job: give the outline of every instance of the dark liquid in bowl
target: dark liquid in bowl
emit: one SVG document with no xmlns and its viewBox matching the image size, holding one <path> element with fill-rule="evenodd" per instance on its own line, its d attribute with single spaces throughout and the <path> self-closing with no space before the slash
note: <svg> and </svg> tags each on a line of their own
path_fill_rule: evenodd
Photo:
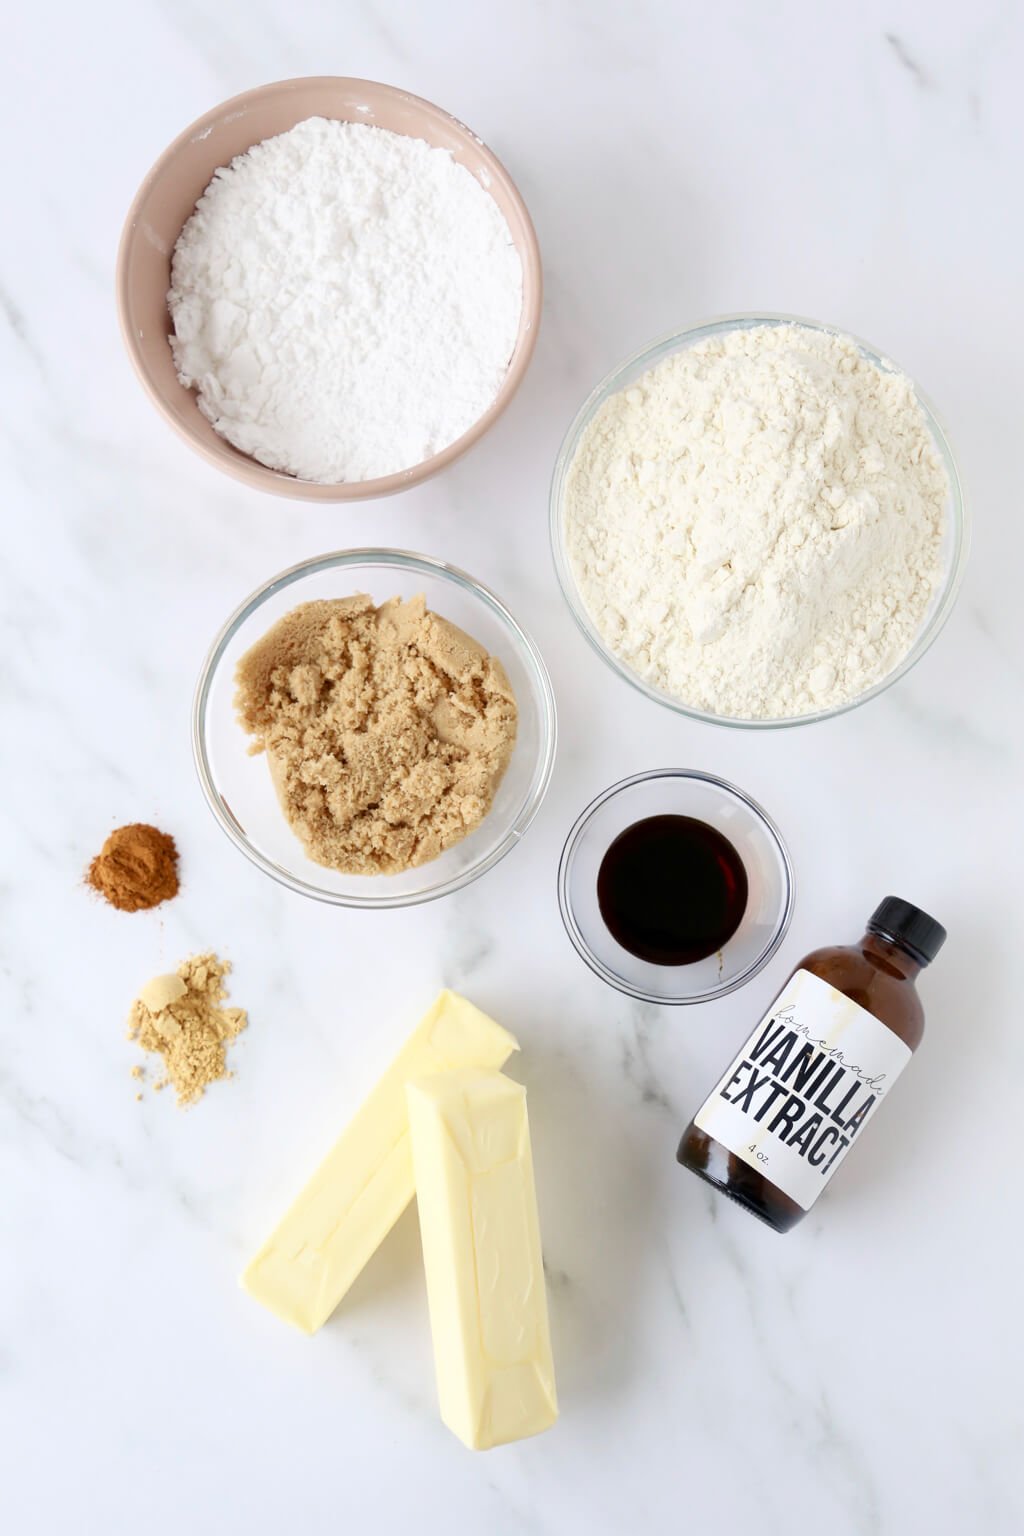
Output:
<svg viewBox="0 0 1024 1536">
<path fill-rule="evenodd" d="M 678 815 L 659 815 L 643 819 L 624 830 L 610 845 L 600 865 L 597 882 L 598 907 L 609 932 L 630 954 L 655 965 L 676 966 L 694 963 L 718 952 L 737 931 L 748 903 L 747 872 L 734 846 L 714 828 L 694 818 Z"/>
</svg>

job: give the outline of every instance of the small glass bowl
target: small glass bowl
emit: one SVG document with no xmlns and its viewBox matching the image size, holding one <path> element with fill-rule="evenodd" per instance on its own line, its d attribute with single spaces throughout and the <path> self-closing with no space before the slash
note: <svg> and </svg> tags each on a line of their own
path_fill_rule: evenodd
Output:
<svg viewBox="0 0 1024 1536">
<path fill-rule="evenodd" d="M 837 716 L 863 704 L 888 689 L 917 663 L 935 640 L 952 611 L 963 576 L 969 549 L 969 523 L 961 477 L 946 432 L 928 398 L 914 385 L 917 398 L 949 478 L 951 495 L 948 507 L 944 578 L 910 650 L 885 677 L 854 699 L 832 707 L 792 717 L 743 719 L 706 712 L 652 685 L 611 650 L 591 620 L 576 583 L 565 542 L 565 491 L 568 474 L 581 437 L 607 398 L 623 390 L 669 355 L 684 350 L 711 335 L 762 326 L 795 325 L 852 339 L 866 357 L 888 372 L 898 366 L 874 348 L 840 328 L 789 314 L 761 313 L 725 316 L 659 340 L 633 355 L 603 379 L 581 406 L 566 435 L 556 461 L 550 493 L 550 534 L 557 579 L 579 629 L 600 657 L 623 679 L 650 699 L 690 718 L 728 727 L 755 729 L 777 729 L 812 723 Z"/>
<path fill-rule="evenodd" d="M 122 337 L 135 372 L 154 405 L 187 445 L 217 469 L 260 491 L 308 501 L 338 503 L 394 494 L 425 481 L 468 451 L 497 421 L 519 386 L 532 359 L 541 315 L 543 281 L 539 246 L 528 211 L 508 172 L 471 129 L 440 108 L 397 87 L 355 78 L 320 76 L 279 81 L 251 89 L 211 109 L 182 132 L 155 163 L 139 189 L 126 218 L 117 260 L 116 295 Z M 509 237 L 520 253 L 523 271 L 523 302 L 516 342 L 504 378 L 491 405 L 458 439 L 417 464 L 371 480 L 322 485 L 270 467 L 235 448 L 216 432 L 199 408 L 195 391 L 180 382 L 168 338 L 172 328 L 167 302 L 173 252 L 184 225 L 215 174 L 257 143 L 286 132 L 310 117 L 366 124 L 447 150 L 494 199 L 508 226 Z"/>
<path fill-rule="evenodd" d="M 681 1005 L 707 1002 L 736 990 L 758 973 L 776 952 L 788 928 L 794 903 L 793 872 L 789 854 L 774 823 L 750 797 L 725 781 L 697 770 L 669 769 L 643 773 L 614 784 L 585 809 L 570 832 L 562 854 L 558 875 L 558 895 L 561 914 L 571 942 L 591 969 L 607 983 L 634 998 L 657 1004 Z M 691 816 L 713 827 L 732 843 L 744 864 L 750 886 L 747 907 L 738 929 L 717 955 L 683 966 L 656 965 L 634 956 L 612 937 L 600 913 L 597 896 L 597 875 L 607 848 L 623 830 L 644 818 L 668 814 Z"/>
<path fill-rule="evenodd" d="M 436 559 L 399 550 L 359 549 L 329 554 L 292 567 L 264 584 L 229 618 L 213 644 L 200 675 L 193 706 L 193 752 L 202 788 L 213 814 L 230 839 L 257 866 L 289 889 L 334 905 L 364 908 L 394 908 L 427 902 L 464 887 L 496 864 L 523 836 L 539 808 L 552 774 L 556 741 L 555 702 L 546 667 L 534 643 L 495 595 L 457 568 Z M 264 755 L 249 756 L 250 740 L 234 715 L 235 671 L 239 658 L 285 614 L 306 601 L 347 596 L 365 592 L 378 604 L 392 597 L 424 595 L 428 607 L 467 632 L 503 663 L 518 704 L 518 733 L 512 757 L 488 815 L 476 830 L 432 861 L 396 875 L 350 875 L 326 868 L 309 859 L 280 807 Z"/>
</svg>

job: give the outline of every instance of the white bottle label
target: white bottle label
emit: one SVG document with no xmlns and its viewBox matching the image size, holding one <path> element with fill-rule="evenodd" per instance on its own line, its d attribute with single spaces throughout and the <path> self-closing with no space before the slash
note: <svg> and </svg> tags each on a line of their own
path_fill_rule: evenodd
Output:
<svg viewBox="0 0 1024 1536">
<path fill-rule="evenodd" d="M 793 976 L 695 1117 L 695 1125 L 761 1174 L 805 1210 L 810 1208 L 911 1057 L 910 1048 L 877 1018 L 817 976 L 801 968 Z"/>
</svg>

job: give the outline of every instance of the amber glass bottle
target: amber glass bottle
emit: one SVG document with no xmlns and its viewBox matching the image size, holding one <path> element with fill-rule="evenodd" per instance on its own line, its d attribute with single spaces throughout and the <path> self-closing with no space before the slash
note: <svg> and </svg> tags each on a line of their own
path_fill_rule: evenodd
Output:
<svg viewBox="0 0 1024 1536">
<path fill-rule="evenodd" d="M 924 1015 L 914 984 L 919 971 L 935 957 L 947 936 L 944 928 L 923 911 L 896 897 L 886 897 L 874 912 L 859 944 L 818 949 L 804 958 L 685 1132 L 678 1148 L 678 1161 L 779 1232 L 789 1231 L 807 1212 L 894 1083 L 924 1034 Z"/>
</svg>

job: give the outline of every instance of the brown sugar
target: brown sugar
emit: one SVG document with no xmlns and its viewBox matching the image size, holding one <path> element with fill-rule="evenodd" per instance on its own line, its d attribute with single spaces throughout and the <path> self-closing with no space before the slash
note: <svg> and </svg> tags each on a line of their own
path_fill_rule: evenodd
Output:
<svg viewBox="0 0 1024 1536">
<path fill-rule="evenodd" d="M 171 836 L 148 824 L 137 823 L 124 826 L 111 833 L 100 852 L 92 861 L 86 875 L 87 883 L 117 909 L 130 912 L 149 909 L 174 897 L 179 889 L 177 847 Z"/>
<path fill-rule="evenodd" d="M 187 1105 L 201 1097 L 209 1083 L 231 1076 L 226 1063 L 226 1047 L 247 1025 L 246 1010 L 221 1006 L 228 993 L 223 981 L 231 967 L 211 952 L 184 960 L 175 973 L 154 977 L 141 991 L 132 1006 L 128 1022 L 128 1035 L 145 1050 L 161 1055 L 164 1076 L 153 1084 L 155 1092 L 172 1083 L 177 1092 L 179 1105 Z M 141 1068 L 131 1074 L 142 1076 Z"/>
<path fill-rule="evenodd" d="M 236 706 L 241 724 L 254 738 L 251 751 L 267 753 L 272 779 L 286 817 L 313 861 L 351 874 L 396 873 L 431 860 L 471 832 L 486 816 L 511 756 L 516 737 L 517 706 L 505 669 L 478 642 L 427 608 L 422 595 L 407 602 L 395 597 L 378 608 L 367 595 L 305 603 L 284 616 L 242 657 L 237 670 Z"/>
</svg>

